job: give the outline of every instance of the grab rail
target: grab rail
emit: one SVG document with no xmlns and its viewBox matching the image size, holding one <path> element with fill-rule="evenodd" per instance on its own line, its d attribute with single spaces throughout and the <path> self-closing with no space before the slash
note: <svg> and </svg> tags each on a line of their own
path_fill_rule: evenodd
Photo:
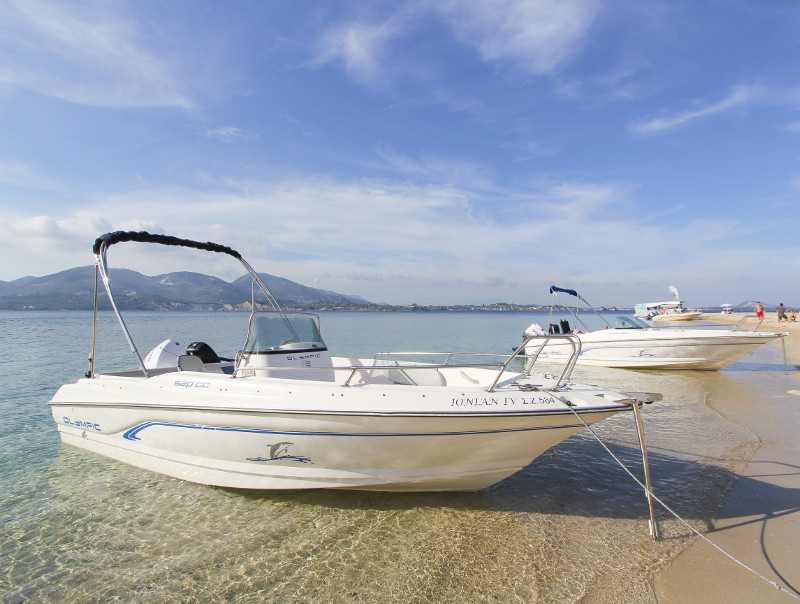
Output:
<svg viewBox="0 0 800 604">
<path fill-rule="evenodd" d="M 517 359 L 531 359 L 524 372 L 526 376 L 530 376 L 536 360 L 542 349 L 549 344 L 551 340 L 565 340 L 571 345 L 572 351 L 552 389 L 558 389 L 567 378 L 571 375 L 581 351 L 581 342 L 577 336 L 569 334 L 552 334 L 543 336 L 530 336 L 510 355 L 504 355 L 488 353 L 423 352 L 379 352 L 372 356 L 373 365 L 369 366 L 336 367 L 332 369 L 339 369 L 352 370 L 342 387 L 349 387 L 352 380 L 359 372 L 380 369 L 415 370 L 427 370 L 447 368 L 494 368 L 499 369 L 498 374 L 486 392 L 493 392 L 513 361 Z M 388 356 L 447 356 L 445 362 L 441 364 L 413 364 L 385 366 L 374 364 L 382 357 Z M 495 357 L 506 360 L 501 363 L 483 363 L 451 364 L 453 356 L 476 357 Z M 533 356 L 526 354 L 526 346 L 535 340 L 540 342 Z"/>
<path fill-rule="evenodd" d="M 756 332 L 758 328 L 763 321 L 763 317 L 759 317 L 754 314 L 750 315 L 746 315 L 741 318 L 733 327 L 731 331 L 737 331 L 740 326 L 748 319 L 753 318 L 758 318 L 759 320 L 755 326 L 752 331 Z"/>
<path fill-rule="evenodd" d="M 366 366 L 355 366 L 339 368 L 334 367 L 334 369 L 344 369 L 352 371 L 342 387 L 347 387 L 358 372 L 390 369 L 395 370 L 432 370 L 445 368 L 454 369 L 480 368 L 489 369 L 494 368 L 501 369 L 505 363 L 469 363 L 455 364 L 451 362 L 453 357 L 459 356 L 470 357 L 498 357 L 506 360 L 509 356 L 490 353 L 468 353 L 446 352 L 407 352 L 377 352 L 372 357 L 373 365 Z M 444 363 L 434 364 L 416 364 L 410 361 L 406 364 L 384 365 L 378 365 L 379 357 L 390 357 L 393 356 L 401 356 L 405 357 L 418 356 L 443 356 L 447 357 Z"/>
<path fill-rule="evenodd" d="M 582 351 L 582 344 L 580 340 L 576 335 L 569 334 L 540 336 L 534 336 L 528 337 L 518 349 L 515 354 L 521 349 L 524 351 L 528 344 L 535 339 L 540 340 L 544 340 L 539 346 L 534 355 L 523 355 L 531 360 L 526 369 L 526 376 L 530 376 L 531 371 L 543 348 L 548 345 L 551 339 L 559 339 L 566 340 L 572 345 L 572 351 L 563 368 L 561 374 L 555 384 L 555 388 L 559 387 L 562 381 L 570 376 Z"/>
</svg>

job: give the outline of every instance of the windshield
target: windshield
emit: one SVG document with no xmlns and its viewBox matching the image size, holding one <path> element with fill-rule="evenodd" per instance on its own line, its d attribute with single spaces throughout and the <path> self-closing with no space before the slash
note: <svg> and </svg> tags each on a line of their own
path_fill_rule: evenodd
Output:
<svg viewBox="0 0 800 604">
<path fill-rule="evenodd" d="M 298 348 L 298 344 L 302 344 L 302 348 L 326 349 L 325 344 L 321 336 L 318 325 L 318 318 L 314 315 L 298 314 L 254 313 L 251 317 L 249 334 L 245 347 L 245 353 L 261 353 Z"/>
<path fill-rule="evenodd" d="M 640 329 L 644 328 L 649 327 L 644 321 L 635 317 L 631 316 L 617 316 L 616 321 L 615 328 L 634 329 Z"/>
</svg>

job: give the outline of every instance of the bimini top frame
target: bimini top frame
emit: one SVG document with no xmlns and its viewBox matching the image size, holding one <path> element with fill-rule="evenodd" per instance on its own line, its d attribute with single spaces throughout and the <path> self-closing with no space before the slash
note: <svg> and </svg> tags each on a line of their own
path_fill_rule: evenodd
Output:
<svg viewBox="0 0 800 604">
<path fill-rule="evenodd" d="M 564 301 L 558 294 L 560 292 L 577 298 L 585 303 L 602 321 L 609 329 L 611 326 L 605 318 L 587 301 L 575 290 L 571 289 L 567 289 L 551 285 L 549 291 L 553 297 L 551 304 L 550 315 L 551 322 L 556 299 L 562 302 L 567 311 L 574 317 L 576 321 L 583 326 L 586 331 L 591 331 L 579 315 L 579 308 L 577 302 L 574 310 L 571 309 L 569 304 Z"/>
<path fill-rule="evenodd" d="M 99 283 L 98 278 L 102 280 L 113 310 L 118 320 L 129 346 L 136 356 L 143 373 L 148 376 L 147 369 L 116 304 L 111 288 L 107 262 L 107 252 L 109 247 L 117 243 L 128 242 L 156 243 L 161 245 L 187 247 L 211 252 L 227 254 L 237 259 L 251 276 L 254 284 L 254 293 L 256 284 L 276 312 L 283 313 L 277 301 L 256 272 L 242 257 L 237 251 L 229 247 L 209 242 L 201 242 L 164 235 L 152 234 L 145 232 L 123 231 L 105 233 L 96 239 L 93 246 L 96 266 L 92 353 L 90 359 L 90 367 L 86 377 L 94 377 L 97 328 Z M 287 321 L 290 328 L 291 324 Z"/>
</svg>

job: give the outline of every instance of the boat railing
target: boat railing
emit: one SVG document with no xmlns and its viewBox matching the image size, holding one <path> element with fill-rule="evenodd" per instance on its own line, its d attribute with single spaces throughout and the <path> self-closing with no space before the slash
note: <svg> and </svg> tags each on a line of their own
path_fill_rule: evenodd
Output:
<svg viewBox="0 0 800 604">
<path fill-rule="evenodd" d="M 741 326 L 746 320 L 751 319 L 759 319 L 752 331 L 756 331 L 763 321 L 763 317 L 759 317 L 754 314 L 750 314 L 744 316 L 733 326 L 732 331 L 739 331 Z"/>
<path fill-rule="evenodd" d="M 387 369 L 403 371 L 417 371 L 424 370 L 481 368 L 482 369 L 497 369 L 498 373 L 487 391 L 492 393 L 513 362 L 518 359 L 528 359 L 524 374 L 530 376 L 536 361 L 542 349 L 553 340 L 565 340 L 571 345 L 572 351 L 555 382 L 554 389 L 559 388 L 570 376 L 574 368 L 581 350 L 580 339 L 570 334 L 552 334 L 541 336 L 530 336 L 510 355 L 487 353 L 427 352 L 379 352 L 372 356 L 373 365 L 338 368 L 352 371 L 342 386 L 348 387 L 355 376 L 362 372 Z M 379 364 L 383 360 L 390 360 L 389 357 L 437 357 L 445 357 L 444 363 L 430 363 L 408 362 L 404 364 L 397 362 L 391 365 Z M 453 357 L 480 357 L 499 360 L 499 362 L 473 363 L 453 363 Z M 534 354 L 525 353 L 529 344 L 536 348 Z"/>
<path fill-rule="evenodd" d="M 502 369 L 509 355 L 503 355 L 487 353 L 428 352 L 412 351 L 395 351 L 393 352 L 380 352 L 373 355 L 372 360 L 372 365 L 354 366 L 340 368 L 351 372 L 342 386 L 348 387 L 357 375 L 364 372 L 383 371 L 398 372 L 402 374 L 409 371 L 416 372 L 433 372 L 443 369 Z M 501 358 L 504 362 L 466 363 L 452 363 L 453 358 L 463 356 L 494 358 Z M 410 358 L 421 358 L 424 357 L 447 357 L 443 363 L 433 363 L 422 361 L 410 360 Z M 392 360 L 402 357 L 403 361 Z"/>
<path fill-rule="evenodd" d="M 530 376 L 537 359 L 542 350 L 549 344 L 551 340 L 566 340 L 571 346 L 572 350 L 561 371 L 555 386 L 557 388 L 566 380 L 570 377 L 573 370 L 581 353 L 582 347 L 580 339 L 576 335 L 570 334 L 565 334 L 557 335 L 533 336 L 527 337 L 521 346 L 515 352 L 514 354 L 527 359 L 526 370 L 526 375 Z M 525 351 L 536 341 L 536 348 L 533 354 Z M 521 350 L 523 354 L 518 354 Z"/>
</svg>

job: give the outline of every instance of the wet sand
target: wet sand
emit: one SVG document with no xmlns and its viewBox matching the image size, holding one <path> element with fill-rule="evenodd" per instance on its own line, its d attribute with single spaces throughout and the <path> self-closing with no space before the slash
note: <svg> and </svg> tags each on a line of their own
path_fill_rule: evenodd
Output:
<svg viewBox="0 0 800 604">
<path fill-rule="evenodd" d="M 748 404 L 715 409 L 726 419 L 752 431 L 759 438 L 759 447 L 727 497 L 713 528 L 706 536 L 727 552 L 785 590 L 775 588 L 746 570 L 702 540 L 698 538 L 667 565 L 655 573 L 653 579 L 654 596 L 659 603 L 699 602 L 791 602 L 793 595 L 800 600 L 800 387 L 798 382 L 800 361 L 800 322 L 780 323 L 772 312 L 760 325 L 758 331 L 789 332 L 784 340 L 789 373 L 788 377 L 782 372 L 773 372 L 773 380 L 785 380 L 785 394 L 752 401 Z M 736 313 L 732 315 L 703 315 L 702 320 L 735 324 L 745 315 Z M 781 347 L 779 341 L 768 346 Z M 755 319 L 744 325 L 755 325 Z"/>
</svg>

